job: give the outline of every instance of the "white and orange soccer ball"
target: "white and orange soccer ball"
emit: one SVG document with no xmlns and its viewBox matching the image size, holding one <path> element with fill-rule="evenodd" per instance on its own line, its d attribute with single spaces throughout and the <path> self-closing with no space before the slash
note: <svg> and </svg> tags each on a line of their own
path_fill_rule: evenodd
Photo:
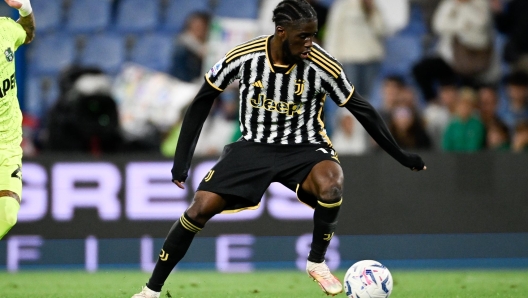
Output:
<svg viewBox="0 0 528 298">
<path fill-rule="evenodd" d="M 376 261 L 372 260 L 363 260 L 355 263 L 349 268 L 345 275 L 344 282 L 344 290 L 348 298 L 386 298 L 390 296 L 393 288 L 393 282 L 391 274 L 387 267 Z"/>
</svg>

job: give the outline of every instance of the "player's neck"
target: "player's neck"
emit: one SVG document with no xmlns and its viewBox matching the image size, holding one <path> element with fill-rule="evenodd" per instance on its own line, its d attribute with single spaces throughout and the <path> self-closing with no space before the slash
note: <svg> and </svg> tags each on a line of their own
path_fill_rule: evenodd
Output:
<svg viewBox="0 0 528 298">
<path fill-rule="evenodd" d="M 282 48 L 282 43 L 279 39 L 274 36 L 272 36 L 270 42 L 270 55 L 273 64 L 285 65 L 289 65 L 289 62 L 287 61 Z"/>
</svg>

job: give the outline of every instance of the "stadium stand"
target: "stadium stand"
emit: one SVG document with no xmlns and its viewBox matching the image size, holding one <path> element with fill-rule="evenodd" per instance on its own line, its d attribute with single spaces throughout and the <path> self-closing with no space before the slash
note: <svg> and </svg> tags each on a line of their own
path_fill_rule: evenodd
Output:
<svg viewBox="0 0 528 298">
<path fill-rule="evenodd" d="M 134 62 L 154 70 L 166 72 L 169 68 L 171 63 L 172 48 L 173 42 L 171 36 L 160 34 L 147 34 L 139 37 L 135 40 L 135 43 L 131 50 L 130 57 L 130 61 Z"/>
<path fill-rule="evenodd" d="M 30 59 L 32 63 L 30 63 L 30 74 L 35 75 L 41 75 L 45 74 L 50 75 L 54 75 L 64 68 L 74 63 L 76 59 L 76 51 L 75 40 L 72 35 L 61 33 L 56 33 L 43 36 L 35 40 L 30 49 Z"/>
<path fill-rule="evenodd" d="M 213 14 L 220 17 L 239 18 L 244 18 L 255 19 L 258 17 L 259 1 L 257 0 L 219 0 Z"/>
<path fill-rule="evenodd" d="M 62 0 L 49 0 L 47 1 L 36 1 L 32 3 L 32 7 L 34 11 L 35 15 L 38 15 L 38 19 L 37 34 L 43 33 L 47 33 L 55 31 L 59 29 L 62 25 L 63 12 L 62 7 Z"/>
<path fill-rule="evenodd" d="M 45 115 L 49 107 L 51 107 L 58 97 L 59 93 L 58 82 L 54 76 L 32 76 L 28 78 L 26 89 L 26 112 L 32 115 L 36 116 Z"/>
<path fill-rule="evenodd" d="M 421 58 L 423 53 L 421 37 L 418 35 L 402 35 L 398 34 L 398 35 L 393 36 L 386 39 L 386 55 L 382 67 L 382 74 L 399 74 L 408 77 L 413 65 Z"/>
<path fill-rule="evenodd" d="M 125 36 L 114 34 L 99 34 L 87 38 L 84 48 L 80 57 L 80 64 L 84 66 L 95 66 L 100 68 L 109 74 L 116 74 L 120 69 L 126 58 Z"/>
<path fill-rule="evenodd" d="M 210 6 L 208 0 L 195 0 L 191 1 L 185 0 L 169 0 L 166 8 L 164 14 L 165 14 L 164 21 L 162 25 L 162 29 L 168 32 L 173 33 L 179 33 L 183 28 L 188 15 L 196 11 L 204 11 L 209 12 L 211 11 Z"/>
<path fill-rule="evenodd" d="M 117 7 L 117 11 L 116 28 L 118 32 L 127 33 L 141 33 L 154 30 L 158 27 L 160 19 L 161 5 L 160 0 L 150 0 L 146 1 L 142 0 L 119 0 Z"/>
<path fill-rule="evenodd" d="M 101 0 L 97 1 L 89 0 L 76 0 L 71 2 L 67 13 L 68 19 L 66 24 L 66 28 L 69 32 L 76 33 L 90 33 L 102 31 L 110 25 L 112 10 L 112 0 Z"/>
</svg>

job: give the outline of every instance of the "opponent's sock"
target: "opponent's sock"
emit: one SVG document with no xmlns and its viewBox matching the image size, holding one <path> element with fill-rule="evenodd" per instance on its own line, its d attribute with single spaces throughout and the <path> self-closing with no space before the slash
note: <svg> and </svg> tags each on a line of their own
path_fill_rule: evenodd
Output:
<svg viewBox="0 0 528 298">
<path fill-rule="evenodd" d="M 0 239 L 2 239 L 7 233 L 15 224 L 17 221 L 17 216 L 20 206 L 18 202 L 12 197 L 6 196 L 4 197 L 0 197 Z"/>
<path fill-rule="evenodd" d="M 151 277 L 146 285 L 150 289 L 159 293 L 165 281 L 173 269 L 186 253 L 196 233 L 200 231 L 203 227 L 188 217 L 185 212 L 176 223 L 172 227 L 167 236 Z"/>
<path fill-rule="evenodd" d="M 313 237 L 311 245 L 311 249 L 308 258 L 309 261 L 317 263 L 322 263 L 325 259 L 325 254 L 331 239 L 333 237 L 335 229 L 337 225 L 337 220 L 342 200 L 341 198 L 338 202 L 329 204 L 318 201 L 318 204 L 315 208 L 314 215 L 314 224 Z"/>
</svg>

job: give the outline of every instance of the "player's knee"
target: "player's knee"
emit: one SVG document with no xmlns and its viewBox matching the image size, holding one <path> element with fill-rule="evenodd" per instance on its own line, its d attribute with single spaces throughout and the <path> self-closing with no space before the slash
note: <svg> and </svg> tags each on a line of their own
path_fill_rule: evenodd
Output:
<svg viewBox="0 0 528 298">
<path fill-rule="evenodd" d="M 320 192 L 318 196 L 318 198 L 321 202 L 331 204 L 331 203 L 335 203 L 341 200 L 343 192 L 341 183 L 335 182 L 334 183 L 330 183 L 322 187 L 321 186 Z"/>
<path fill-rule="evenodd" d="M 9 228 L 13 227 L 16 224 L 17 220 L 17 216 L 20 206 L 17 200 L 13 199 L 15 198 L 4 196 L 6 197 L 0 197 L 0 220 L 4 222 L 4 224 L 7 224 Z"/>
</svg>

